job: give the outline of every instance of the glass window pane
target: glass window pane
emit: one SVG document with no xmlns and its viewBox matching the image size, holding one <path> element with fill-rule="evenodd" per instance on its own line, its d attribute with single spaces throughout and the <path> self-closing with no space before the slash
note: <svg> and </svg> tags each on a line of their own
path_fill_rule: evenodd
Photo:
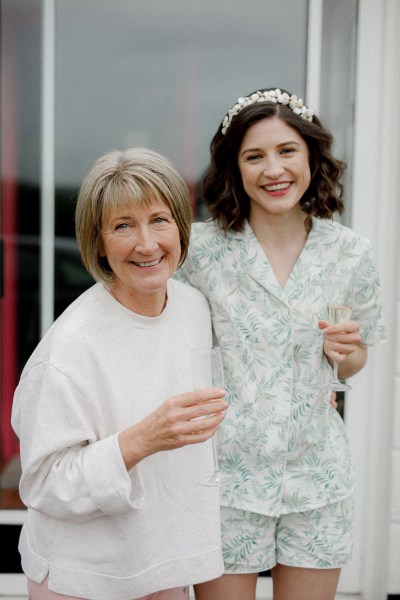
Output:
<svg viewBox="0 0 400 600">
<path fill-rule="evenodd" d="M 39 237 L 40 121 L 41 18 L 41 0 L 2 0 L 1 5 L 1 218 L 2 253 L 1 343 L 1 378 L 0 495 L 0 508 L 23 508 L 18 493 L 19 471 L 19 446 L 10 424 L 11 407 L 14 390 L 22 367 L 37 343 L 39 328 L 39 266 L 38 259 Z"/>
<path fill-rule="evenodd" d="M 74 213 L 76 194 L 84 174 L 94 159 L 109 149 L 140 145 L 152 147 L 171 158 L 185 178 L 195 198 L 195 189 L 208 160 L 209 142 L 223 116 L 237 98 L 263 86 L 278 85 L 303 95 L 305 88 L 307 23 L 307 0 L 285 0 L 284 4 L 269 0 L 205 0 L 199 3 L 192 0 L 84 0 L 55 0 L 56 14 L 56 106 L 55 198 L 56 206 L 55 241 L 55 318 L 82 291 L 91 284 L 91 279 L 82 266 L 74 237 Z M 39 265 L 40 233 L 40 191 L 42 47 L 43 0 L 3 0 L 1 4 L 2 140 L 2 236 L 3 240 L 2 361 L 2 466 L 17 454 L 18 446 L 9 425 L 12 397 L 20 371 L 39 339 L 40 270 Z M 1 506 L 7 506 L 3 490 Z"/>
<path fill-rule="evenodd" d="M 323 6 L 321 69 L 321 81 L 320 114 L 321 118 L 335 135 L 335 155 L 345 161 L 348 165 L 348 171 L 344 176 L 346 209 L 340 220 L 346 225 L 350 226 L 351 199 L 350 195 L 351 183 L 350 177 L 353 148 L 354 121 L 355 83 L 355 67 L 357 24 L 357 0 L 337 0 L 333 2 L 324 0 Z"/>
<path fill-rule="evenodd" d="M 56 145 L 57 235 L 71 235 L 73 224 L 73 205 L 70 201 L 90 163 L 106 150 L 134 145 L 148 146 L 166 154 L 175 164 L 193 191 L 207 163 L 210 140 L 225 113 L 240 95 L 245 95 L 258 88 L 273 85 L 285 87 L 304 96 L 305 84 L 307 24 L 307 1 L 243 0 L 168 0 L 113 0 L 57 0 L 56 53 Z"/>
</svg>

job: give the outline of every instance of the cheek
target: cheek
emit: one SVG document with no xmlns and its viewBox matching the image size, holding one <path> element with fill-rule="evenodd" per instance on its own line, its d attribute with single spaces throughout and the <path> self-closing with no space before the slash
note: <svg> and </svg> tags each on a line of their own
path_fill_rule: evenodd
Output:
<svg viewBox="0 0 400 600">
<path fill-rule="evenodd" d="M 170 230 L 169 243 L 171 248 L 180 248 L 181 246 L 181 242 L 180 233 L 178 227 L 176 226 L 171 232 Z"/>
<path fill-rule="evenodd" d="M 175 268 L 176 268 L 179 262 L 182 252 L 182 244 L 179 236 L 179 234 L 173 244 L 171 244 L 171 256 L 173 259 L 173 263 L 175 263 Z"/>
<path fill-rule="evenodd" d="M 242 182 L 243 187 L 246 192 L 248 191 L 249 186 L 253 185 L 255 178 L 254 173 L 245 168 L 243 168 L 239 170 L 239 172 Z"/>
<path fill-rule="evenodd" d="M 179 236 L 177 236 L 177 237 L 174 247 L 175 245 L 175 254 L 179 255 L 178 256 L 179 259 L 182 251 L 182 243 Z"/>
<path fill-rule="evenodd" d="M 248 175 L 247 169 L 245 167 L 241 166 L 240 168 L 239 166 L 239 174 L 241 179 L 243 180 L 247 179 Z"/>
<path fill-rule="evenodd" d="M 310 166 L 308 160 L 303 160 L 301 164 L 299 164 L 299 172 L 302 173 L 302 177 L 304 182 L 304 185 L 308 188 L 311 182 L 311 175 Z"/>
<path fill-rule="evenodd" d="M 120 257 L 123 258 L 126 253 L 129 252 L 129 248 L 126 243 L 122 240 L 111 239 L 106 242 L 103 246 L 104 250 L 104 255 L 111 259 Z"/>
</svg>

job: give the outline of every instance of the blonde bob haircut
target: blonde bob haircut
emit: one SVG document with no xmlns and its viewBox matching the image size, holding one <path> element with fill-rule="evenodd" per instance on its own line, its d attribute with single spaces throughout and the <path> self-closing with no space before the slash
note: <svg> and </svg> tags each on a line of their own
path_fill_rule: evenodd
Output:
<svg viewBox="0 0 400 600">
<path fill-rule="evenodd" d="M 157 152 L 144 148 L 136 147 L 121 151 L 113 150 L 98 158 L 84 178 L 78 196 L 75 214 L 75 230 L 83 264 L 96 281 L 100 281 L 107 285 L 113 282 L 113 273 L 105 256 L 101 256 L 102 250 L 102 226 L 104 218 L 121 208 L 127 207 L 146 206 L 155 201 L 165 204 L 170 210 L 179 230 L 181 247 L 181 254 L 178 266 L 179 268 L 186 258 L 190 239 L 192 212 L 188 189 L 183 179 L 167 158 Z"/>
</svg>

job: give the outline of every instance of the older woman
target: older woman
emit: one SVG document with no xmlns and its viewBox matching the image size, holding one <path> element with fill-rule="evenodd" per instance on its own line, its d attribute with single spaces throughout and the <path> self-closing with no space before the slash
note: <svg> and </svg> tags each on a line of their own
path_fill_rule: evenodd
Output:
<svg viewBox="0 0 400 600">
<path fill-rule="evenodd" d="M 131 149 L 124 152 L 114 151 L 99 158 L 84 179 L 78 198 L 76 213 L 76 231 L 83 262 L 97 283 L 73 302 L 48 331 L 26 364 L 15 394 L 12 423 L 21 443 L 22 476 L 20 486 L 21 496 L 28 509 L 20 540 L 20 550 L 31 599 L 54 599 L 129 600 L 140 598 L 180 600 L 188 597 L 187 585 L 218 577 L 223 571 L 220 543 L 218 489 L 198 485 L 212 467 L 212 453 L 209 440 L 223 419 L 227 405 L 224 391 L 214 388 L 192 391 L 189 356 L 191 347 L 212 345 L 211 324 L 207 301 L 198 290 L 169 278 L 186 257 L 189 242 L 191 212 L 186 185 L 166 158 L 147 149 Z"/>
</svg>

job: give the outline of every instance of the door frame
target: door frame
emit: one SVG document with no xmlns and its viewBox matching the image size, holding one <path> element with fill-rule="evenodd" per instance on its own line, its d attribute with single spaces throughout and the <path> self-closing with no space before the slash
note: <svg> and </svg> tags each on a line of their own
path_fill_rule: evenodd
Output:
<svg viewBox="0 0 400 600">
<path fill-rule="evenodd" d="M 393 67 L 393 56 L 400 57 L 400 39 L 397 34 L 400 24 L 398 0 L 358 0 L 358 13 L 354 153 L 352 191 L 351 225 L 358 232 L 368 237 L 376 251 L 382 286 L 384 307 L 388 323 L 392 324 L 398 314 L 396 290 L 399 275 L 396 261 L 392 258 L 399 255 L 400 245 L 396 235 L 396 223 L 400 223 L 400 208 L 392 190 L 399 190 L 400 182 L 397 167 L 400 161 L 399 148 L 386 143 L 391 139 L 390 131 L 400 131 L 400 117 L 390 110 L 390 103 L 400 96 L 400 76 Z M 391 486 L 391 474 L 390 465 L 395 393 L 396 349 L 394 335 L 386 344 L 370 351 L 368 366 L 353 379 L 353 390 L 348 393 L 345 418 L 358 479 L 356 498 L 355 544 L 352 561 L 342 572 L 338 591 L 344 593 L 362 593 L 364 600 L 385 600 L 388 591 L 389 525 Z M 321 85 L 321 58 L 323 0 L 309 0 L 309 38 L 307 64 L 307 100 L 318 113 Z M 7 593 L 26 594 L 25 576 L 0 574 L 0 588 Z M 22 524 L 26 511 L 0 510 L 0 524 Z M 382 111 L 377 105 L 376 94 L 381 97 Z M 48 0 L 48 6 L 54 6 L 54 0 Z"/>
<path fill-rule="evenodd" d="M 355 78 L 355 93 L 350 215 L 350 225 L 354 230 L 370 239 L 376 254 L 382 288 L 382 298 L 388 328 L 396 330 L 398 315 L 399 268 L 394 256 L 399 256 L 400 248 L 396 227 L 400 220 L 400 207 L 398 202 L 400 150 L 393 132 L 400 131 L 400 110 L 393 110 L 393 99 L 400 98 L 400 75 L 397 66 L 400 61 L 400 6 L 397 0 L 358 0 Z M 390 335 L 386 343 L 370 349 L 367 367 L 352 379 L 353 389 L 346 393 L 345 419 L 357 478 L 355 497 L 356 509 L 353 558 L 342 571 L 338 591 L 342 593 L 361 593 L 363 600 L 386 600 L 388 592 L 388 565 L 400 557 L 390 557 L 390 504 L 392 492 L 391 462 L 395 413 L 396 381 L 396 364 L 399 360 L 395 337 Z M 323 42 L 322 19 L 324 0 L 309 0 L 309 54 L 307 62 L 307 101 L 318 113 L 324 77 L 331 77 L 333 72 L 321 73 L 322 46 Z"/>
<path fill-rule="evenodd" d="M 353 569 L 359 572 L 360 587 L 364 600 L 385 600 L 388 593 L 388 567 L 391 559 L 398 562 L 399 558 L 389 554 L 390 507 L 392 488 L 392 471 L 391 464 L 395 415 L 397 349 L 395 336 L 390 334 L 398 322 L 398 294 L 399 266 L 395 257 L 399 256 L 400 246 L 397 228 L 400 221 L 400 209 L 398 201 L 400 151 L 397 133 L 400 129 L 400 111 L 396 100 L 400 93 L 400 78 L 398 66 L 400 57 L 400 6 L 397 0 L 359 0 L 355 116 L 355 132 L 352 197 L 352 226 L 356 231 L 369 238 L 376 253 L 382 289 L 382 297 L 388 332 L 387 342 L 370 350 L 368 364 L 354 379 L 353 389 L 349 394 L 346 422 L 359 481 L 356 493 L 356 505 L 359 515 L 356 521 L 356 542 Z M 343 580 L 347 591 L 351 591 L 348 577 L 349 573 L 344 569 Z"/>
</svg>

